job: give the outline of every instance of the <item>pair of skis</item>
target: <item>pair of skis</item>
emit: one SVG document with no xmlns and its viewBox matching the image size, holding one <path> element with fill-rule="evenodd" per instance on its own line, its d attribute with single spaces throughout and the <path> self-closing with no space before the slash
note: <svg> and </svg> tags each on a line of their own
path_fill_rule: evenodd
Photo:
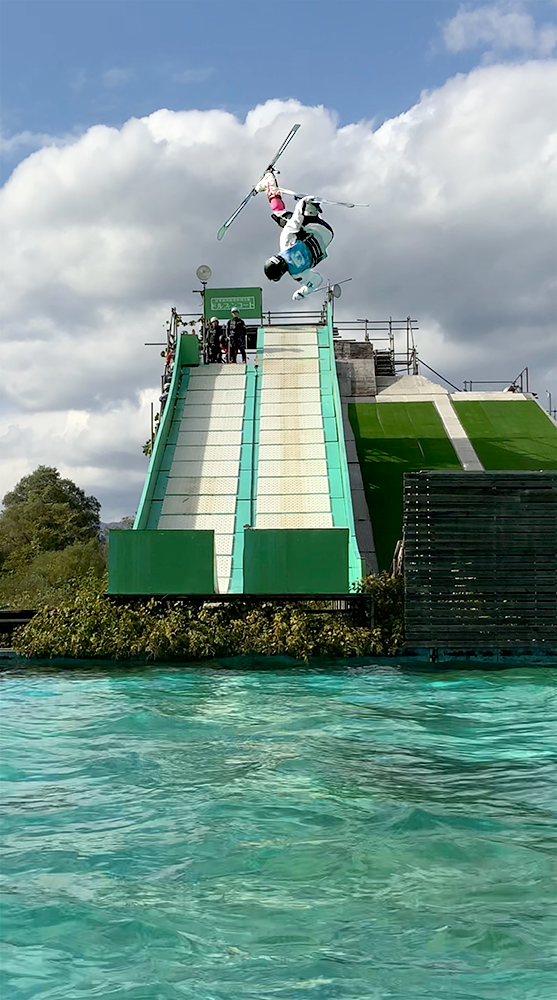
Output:
<svg viewBox="0 0 557 1000">
<path fill-rule="evenodd" d="M 217 234 L 217 240 L 222 240 L 228 229 L 251 199 L 258 194 L 254 186 L 246 197 L 226 222 L 222 225 Z M 286 138 L 264 172 L 262 177 L 268 172 L 272 170 L 278 160 L 289 144 L 300 127 L 300 124 L 294 124 Z M 369 206 L 356 203 L 341 201 L 333 201 L 326 199 L 319 198 L 315 196 L 314 200 L 319 203 L 343 206 L 347 208 L 362 207 L 369 207 Z M 282 188 L 282 192 L 286 194 L 292 195 L 296 198 L 304 197 L 305 195 L 298 194 L 291 190 Z"/>
</svg>

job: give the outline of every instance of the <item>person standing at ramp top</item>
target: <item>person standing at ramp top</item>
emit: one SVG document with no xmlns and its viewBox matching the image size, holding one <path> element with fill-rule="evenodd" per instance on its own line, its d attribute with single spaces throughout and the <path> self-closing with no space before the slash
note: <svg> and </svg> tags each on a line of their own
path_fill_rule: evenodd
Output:
<svg viewBox="0 0 557 1000">
<path fill-rule="evenodd" d="M 298 300 L 317 290 L 323 283 L 323 278 L 313 267 L 327 257 L 326 249 L 334 237 L 334 232 L 331 226 L 319 217 L 322 208 L 313 196 L 304 196 L 297 201 L 294 212 L 287 210 L 274 174 L 268 171 L 255 187 L 256 192 L 267 192 L 273 219 L 282 229 L 279 242 L 279 253 L 269 258 L 263 266 L 267 279 L 278 282 L 287 271 L 301 286 L 292 296 L 293 300 Z"/>
<path fill-rule="evenodd" d="M 243 363 L 246 363 L 246 327 L 244 321 L 239 315 L 239 311 L 236 306 L 231 309 L 231 318 L 228 322 L 227 329 L 229 345 L 230 359 L 231 363 L 236 363 L 237 359 L 237 354 L 240 353 Z"/>
<path fill-rule="evenodd" d="M 218 321 L 218 318 L 213 316 L 210 321 L 210 327 L 208 333 L 208 356 L 209 363 L 222 363 L 221 342 L 223 331 Z"/>
</svg>

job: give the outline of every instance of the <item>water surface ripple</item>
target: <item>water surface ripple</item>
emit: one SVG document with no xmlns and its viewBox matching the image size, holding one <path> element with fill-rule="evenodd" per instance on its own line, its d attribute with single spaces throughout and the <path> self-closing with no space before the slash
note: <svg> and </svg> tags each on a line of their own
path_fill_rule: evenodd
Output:
<svg viewBox="0 0 557 1000">
<path fill-rule="evenodd" d="M 1 679 L 2 852 L 2 1000 L 424 1000 L 555 1000 L 557 982 L 554 963 L 555 712 L 554 675 L 549 668 L 435 673 L 388 668 L 333 669 L 256 672 L 172 668 L 8 674 Z"/>
</svg>

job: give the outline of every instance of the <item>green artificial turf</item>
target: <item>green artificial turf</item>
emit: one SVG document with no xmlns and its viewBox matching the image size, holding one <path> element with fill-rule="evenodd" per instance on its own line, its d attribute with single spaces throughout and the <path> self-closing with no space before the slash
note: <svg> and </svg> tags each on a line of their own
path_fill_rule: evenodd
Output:
<svg viewBox="0 0 557 1000">
<path fill-rule="evenodd" d="M 359 403 L 349 405 L 349 416 L 355 438 L 374 535 L 379 569 L 389 569 L 396 543 L 402 536 L 403 500 L 403 473 L 424 470 L 460 470 L 461 466 L 453 447 L 446 434 L 440 417 L 432 401 L 406 403 Z"/>
<path fill-rule="evenodd" d="M 557 428 L 534 400 L 515 400 L 511 398 L 507 401 L 481 401 L 453 400 L 455 408 L 476 452 L 486 471 L 507 470 L 557 470 Z"/>
</svg>

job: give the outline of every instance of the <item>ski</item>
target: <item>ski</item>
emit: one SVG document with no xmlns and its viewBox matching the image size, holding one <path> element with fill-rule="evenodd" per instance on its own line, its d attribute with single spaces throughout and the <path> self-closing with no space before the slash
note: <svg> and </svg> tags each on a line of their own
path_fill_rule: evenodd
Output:
<svg viewBox="0 0 557 1000">
<path fill-rule="evenodd" d="M 344 201 L 337 201 L 319 197 L 320 196 L 316 196 L 311 196 L 314 201 L 318 203 L 340 206 L 348 208 L 363 207 L 370 207 L 369 204 L 359 203 L 355 203 Z M 281 187 L 281 193 L 291 195 L 297 200 L 309 196 L 304 194 L 298 193 L 292 190 Z"/>
<path fill-rule="evenodd" d="M 246 197 L 226 222 L 222 225 L 217 234 L 217 240 L 221 241 L 226 232 L 247 204 L 257 193 L 254 186 Z M 262 176 L 273 168 L 276 163 L 300 127 L 300 124 L 294 124 L 286 138 L 262 175 Z"/>
<path fill-rule="evenodd" d="M 217 234 L 217 240 L 222 240 L 228 229 L 232 224 L 246 205 L 257 192 L 253 188 L 228 220 L 222 225 Z"/>
</svg>

